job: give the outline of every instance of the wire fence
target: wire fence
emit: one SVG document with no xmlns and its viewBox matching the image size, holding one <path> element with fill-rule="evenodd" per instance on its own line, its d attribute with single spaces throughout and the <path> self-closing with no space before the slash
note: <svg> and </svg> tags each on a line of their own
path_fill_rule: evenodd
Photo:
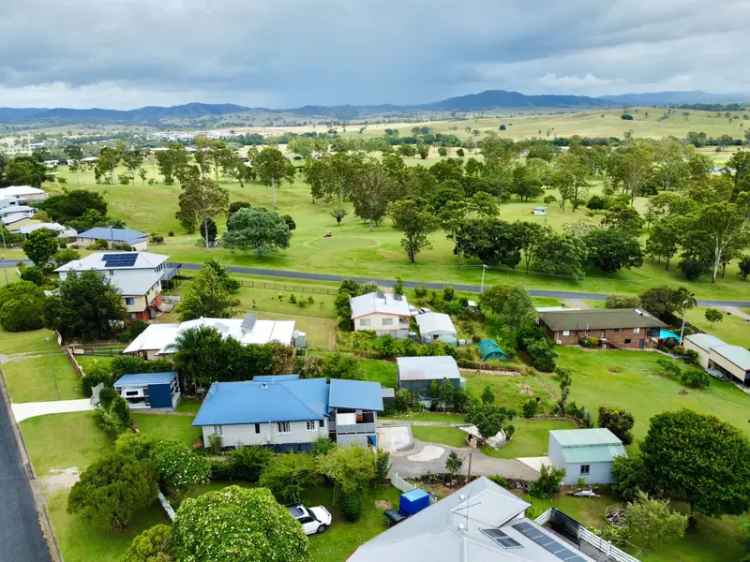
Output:
<svg viewBox="0 0 750 562">
<path fill-rule="evenodd" d="M 283 284 L 263 281 L 249 280 L 239 280 L 240 286 L 254 288 L 279 291 L 284 292 L 300 293 L 315 294 L 335 296 L 338 292 L 336 288 L 330 288 L 318 286 L 310 286 Z"/>
</svg>

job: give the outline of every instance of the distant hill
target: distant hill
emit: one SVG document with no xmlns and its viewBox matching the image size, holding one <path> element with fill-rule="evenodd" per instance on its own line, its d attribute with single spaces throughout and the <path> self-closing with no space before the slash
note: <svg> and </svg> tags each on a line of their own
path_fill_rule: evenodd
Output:
<svg viewBox="0 0 750 562">
<path fill-rule="evenodd" d="M 412 105 L 346 105 L 332 106 L 310 105 L 288 109 L 251 108 L 232 104 L 216 104 L 194 103 L 167 107 L 149 106 L 131 110 L 50 108 L 0 108 L 0 124 L 20 126 L 86 125 L 210 126 L 229 116 L 236 116 L 240 122 L 262 117 L 277 116 L 292 119 L 348 120 L 369 118 L 377 116 L 405 116 L 428 113 L 471 113 L 494 110 L 613 108 L 633 105 L 648 106 L 744 102 L 750 99 L 748 95 L 713 94 L 700 91 L 639 93 L 594 97 L 569 95 L 527 95 L 516 91 L 489 90 L 484 92 L 449 98 L 431 103 Z"/>
</svg>

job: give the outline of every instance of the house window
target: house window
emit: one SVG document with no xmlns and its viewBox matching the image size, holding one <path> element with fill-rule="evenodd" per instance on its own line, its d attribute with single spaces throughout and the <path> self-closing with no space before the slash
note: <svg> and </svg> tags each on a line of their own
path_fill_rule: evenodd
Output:
<svg viewBox="0 0 750 562">
<path fill-rule="evenodd" d="M 633 331 L 634 334 L 639 334 L 640 332 L 640 328 L 634 328 Z"/>
<path fill-rule="evenodd" d="M 630 338 L 626 338 L 624 341 L 625 344 L 630 344 L 632 340 Z"/>
<path fill-rule="evenodd" d="M 278 428 L 278 432 L 281 433 L 287 433 L 291 432 L 290 422 L 278 422 L 277 426 Z"/>
<path fill-rule="evenodd" d="M 135 303 L 135 299 L 132 297 L 125 297 L 125 304 L 128 305 L 132 305 Z"/>
<path fill-rule="evenodd" d="M 255 423 L 254 426 L 255 433 L 258 434 L 260 433 L 260 425 L 259 423 Z"/>
<path fill-rule="evenodd" d="M 359 324 L 362 327 L 366 327 L 370 326 L 370 319 L 360 319 Z"/>
<path fill-rule="evenodd" d="M 223 426 L 219 425 L 214 425 L 213 428 L 213 433 L 217 435 L 223 435 Z"/>
<path fill-rule="evenodd" d="M 583 475 L 588 475 L 590 472 L 590 465 L 586 464 L 580 466 L 580 474 Z"/>
<path fill-rule="evenodd" d="M 309 431 L 315 431 L 316 429 L 316 424 L 315 420 L 311 420 L 306 422 L 306 430 Z"/>
<path fill-rule="evenodd" d="M 389 326 L 393 325 L 393 318 L 383 318 L 382 321 L 382 325 L 385 326 Z"/>
<path fill-rule="evenodd" d="M 563 336 L 568 336 L 570 335 L 570 331 L 568 330 L 564 330 L 563 332 Z"/>
</svg>

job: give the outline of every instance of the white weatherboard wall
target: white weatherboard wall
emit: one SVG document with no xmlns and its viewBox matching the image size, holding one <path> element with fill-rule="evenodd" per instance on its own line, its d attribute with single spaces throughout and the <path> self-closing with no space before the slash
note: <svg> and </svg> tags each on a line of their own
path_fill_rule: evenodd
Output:
<svg viewBox="0 0 750 562">
<path fill-rule="evenodd" d="M 327 424 L 321 427 L 320 420 L 316 420 L 316 430 L 307 430 L 307 422 L 303 421 L 289 422 L 291 431 L 284 433 L 279 432 L 277 422 L 259 424 L 260 433 L 256 433 L 256 424 L 239 424 L 215 426 L 211 425 L 202 427 L 204 446 L 209 447 L 211 436 L 217 434 L 221 436 L 223 447 L 235 447 L 255 445 L 276 445 L 313 443 L 319 439 L 328 437 L 328 431 Z"/>
<path fill-rule="evenodd" d="M 373 331 L 379 336 L 386 335 L 390 335 L 397 338 L 404 338 L 408 337 L 409 318 L 395 315 L 379 313 L 373 313 L 354 319 L 355 331 Z"/>
<path fill-rule="evenodd" d="M 567 463 L 564 458 L 562 452 L 563 447 L 554 439 L 550 439 L 548 456 L 553 464 L 556 468 L 563 468 L 566 472 L 562 484 L 567 485 L 575 485 L 581 478 L 590 484 L 607 484 L 612 482 L 612 462 L 598 462 L 586 463 L 589 467 L 589 474 L 581 474 L 581 467 L 584 463 Z"/>
</svg>

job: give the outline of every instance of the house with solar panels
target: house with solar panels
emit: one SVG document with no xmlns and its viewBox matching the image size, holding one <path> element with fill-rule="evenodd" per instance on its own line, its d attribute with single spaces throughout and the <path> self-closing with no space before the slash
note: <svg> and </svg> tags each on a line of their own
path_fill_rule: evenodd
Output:
<svg viewBox="0 0 750 562">
<path fill-rule="evenodd" d="M 616 560 L 620 562 L 639 562 L 631 556 L 591 533 L 576 521 L 558 510 L 550 509 L 537 518 L 526 515 L 530 504 L 485 477 L 480 477 L 448 496 L 400 522 L 362 545 L 348 558 L 348 562 L 376 562 L 418 559 L 431 562 L 591 562 L 599 560 Z"/>
<path fill-rule="evenodd" d="M 405 296 L 393 293 L 387 293 L 379 290 L 362 295 L 350 298 L 351 318 L 355 331 L 373 331 L 378 336 L 390 335 L 395 338 L 407 338 L 409 334 L 409 329 L 412 312 Z"/>
<path fill-rule="evenodd" d="M 115 246 L 128 246 L 133 249 L 139 251 L 147 250 L 149 238 L 148 234 L 135 230 L 124 228 L 100 227 L 94 227 L 78 234 L 76 240 L 76 244 L 83 247 L 87 247 L 97 242 L 101 241 L 106 242 L 108 248 Z"/>
<path fill-rule="evenodd" d="M 318 378 L 301 380 L 298 375 L 276 375 L 272 376 L 256 376 L 252 381 L 232 382 L 216 382 L 212 384 L 193 422 L 193 426 L 201 428 L 204 445 L 208 447 L 213 439 L 219 438 L 223 447 L 267 446 L 279 451 L 308 450 L 320 438 L 330 439 L 338 444 L 376 446 L 377 442 L 376 431 L 377 413 L 383 410 L 383 391 L 379 383 L 364 381 Z"/>
<path fill-rule="evenodd" d="M 156 316 L 160 310 L 162 282 L 171 279 L 178 270 L 167 265 L 167 256 L 145 252 L 98 252 L 83 258 L 69 262 L 55 270 L 62 281 L 70 274 L 79 274 L 86 271 L 93 271 L 105 278 L 114 287 L 119 291 L 130 319 L 147 320 Z"/>
<path fill-rule="evenodd" d="M 622 441 L 607 428 L 590 428 L 588 429 L 554 430 L 549 432 L 548 456 L 552 465 L 557 468 L 564 469 L 565 473 L 562 483 L 566 485 L 575 485 L 580 479 L 584 480 L 589 484 L 610 484 L 612 480 L 612 466 L 616 457 L 627 455 Z"/>
</svg>

